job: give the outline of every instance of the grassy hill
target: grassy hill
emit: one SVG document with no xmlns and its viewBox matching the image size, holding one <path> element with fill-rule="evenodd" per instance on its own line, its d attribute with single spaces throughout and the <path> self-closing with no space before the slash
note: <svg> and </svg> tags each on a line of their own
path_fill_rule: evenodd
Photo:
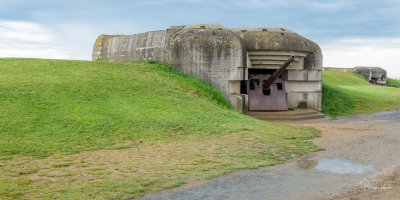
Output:
<svg viewBox="0 0 400 200">
<path fill-rule="evenodd" d="M 206 83 L 177 72 L 165 64 L 144 62 L 140 63 L 116 63 L 58 60 L 24 59 L 9 58 L 0 60 L 0 199 L 124 199 L 133 198 L 148 192 L 176 186 L 195 180 L 199 180 L 217 176 L 235 170 L 272 165 L 286 161 L 295 155 L 319 150 L 308 140 L 319 135 L 319 131 L 313 128 L 274 124 L 250 118 L 230 108 L 229 103 L 219 92 Z"/>
<path fill-rule="evenodd" d="M 391 78 L 387 78 L 387 84 L 393 85 L 395 87 L 400 88 L 400 80 L 393 79 Z"/>
<path fill-rule="evenodd" d="M 323 103 L 322 107 L 323 113 L 333 117 L 341 115 L 345 115 L 363 113 L 370 113 L 385 110 L 395 109 L 400 107 L 400 90 L 396 88 L 372 85 L 361 76 L 354 73 L 327 71 L 323 73 Z"/>
</svg>

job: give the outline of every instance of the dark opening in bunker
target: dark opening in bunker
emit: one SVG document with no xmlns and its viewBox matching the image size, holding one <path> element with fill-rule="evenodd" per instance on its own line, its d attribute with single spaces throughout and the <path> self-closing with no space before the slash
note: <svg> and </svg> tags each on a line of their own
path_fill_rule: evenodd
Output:
<svg viewBox="0 0 400 200">
<path fill-rule="evenodd" d="M 283 88 L 282 83 L 277 83 L 277 90 L 283 90 Z"/>
<path fill-rule="evenodd" d="M 258 86 L 260 82 L 259 79 L 251 79 L 250 82 L 250 90 L 255 90 L 256 88 L 256 86 Z"/>
<path fill-rule="evenodd" d="M 297 107 L 300 108 L 306 109 L 307 107 L 307 102 L 301 101 L 303 102 L 299 102 Z"/>
<path fill-rule="evenodd" d="M 249 74 L 249 78 L 256 77 L 254 76 L 267 75 L 271 75 L 277 70 L 275 69 L 249 69 L 248 72 Z"/>
<path fill-rule="evenodd" d="M 272 93 L 271 92 L 269 88 L 267 89 L 263 89 L 263 94 L 267 96 L 268 96 Z"/>
<path fill-rule="evenodd" d="M 247 94 L 247 81 L 246 80 L 242 80 L 240 83 L 240 93 L 243 94 Z"/>
</svg>

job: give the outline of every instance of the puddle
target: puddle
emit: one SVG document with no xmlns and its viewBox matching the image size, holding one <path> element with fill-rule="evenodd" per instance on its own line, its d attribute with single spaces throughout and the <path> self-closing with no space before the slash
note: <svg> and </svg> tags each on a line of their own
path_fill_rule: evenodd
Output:
<svg viewBox="0 0 400 200">
<path fill-rule="evenodd" d="M 314 160 L 302 159 L 304 160 L 299 160 L 297 163 L 297 164 L 300 168 L 307 169 L 312 169 L 316 167 L 319 161 L 318 160 Z"/>
<path fill-rule="evenodd" d="M 298 166 L 304 169 L 314 169 L 321 172 L 325 172 L 341 174 L 362 174 L 375 171 L 374 167 L 370 165 L 364 165 L 354 162 L 350 160 L 340 159 L 331 159 L 309 160 L 305 159 L 297 162 Z"/>
</svg>

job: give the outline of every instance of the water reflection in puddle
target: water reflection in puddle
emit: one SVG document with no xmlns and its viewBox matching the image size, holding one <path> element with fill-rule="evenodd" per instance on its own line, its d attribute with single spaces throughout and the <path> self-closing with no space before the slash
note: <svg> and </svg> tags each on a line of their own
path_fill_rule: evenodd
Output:
<svg viewBox="0 0 400 200">
<path fill-rule="evenodd" d="M 330 159 L 310 160 L 305 159 L 297 162 L 298 166 L 304 169 L 314 169 L 321 172 L 325 172 L 343 174 L 363 174 L 369 172 L 375 171 L 374 167 L 370 165 L 364 165 L 354 162 L 350 160 L 340 159 Z"/>
</svg>

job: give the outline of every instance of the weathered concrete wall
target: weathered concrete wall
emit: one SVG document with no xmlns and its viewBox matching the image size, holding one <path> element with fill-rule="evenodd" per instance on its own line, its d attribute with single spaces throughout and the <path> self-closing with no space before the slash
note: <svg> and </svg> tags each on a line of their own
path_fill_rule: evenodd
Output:
<svg viewBox="0 0 400 200">
<path fill-rule="evenodd" d="M 306 108 L 320 111 L 321 110 L 322 100 L 322 93 L 318 91 L 319 92 L 292 92 L 287 94 L 288 104 L 288 106 L 295 107 L 300 107 L 303 105 L 302 102 L 307 102 L 307 106 Z"/>
<path fill-rule="evenodd" d="M 137 61 L 141 61 L 151 59 L 159 61 L 164 61 L 164 52 L 166 36 L 166 31 L 152 31 L 154 32 L 149 32 L 131 35 L 102 35 L 98 37 L 96 41 L 93 49 L 92 58 L 94 60 L 105 60 L 110 61 L 125 62 L 134 60 Z"/>
<path fill-rule="evenodd" d="M 327 67 L 323 67 L 323 71 L 332 71 L 347 72 L 354 72 L 354 68 L 343 68 Z"/>
<path fill-rule="evenodd" d="M 195 26 L 191 25 L 190 29 L 186 28 L 173 32 L 167 41 L 165 51 L 165 61 L 169 63 L 177 69 L 185 73 L 208 81 L 215 87 L 222 91 L 225 96 L 229 98 L 232 104 L 235 105 L 237 100 L 236 95 L 240 94 L 240 80 L 243 80 L 243 71 L 241 68 L 243 64 L 242 51 L 243 47 L 241 38 L 231 31 L 221 27 L 217 29 L 206 28 L 200 28 L 201 25 Z"/>
</svg>

